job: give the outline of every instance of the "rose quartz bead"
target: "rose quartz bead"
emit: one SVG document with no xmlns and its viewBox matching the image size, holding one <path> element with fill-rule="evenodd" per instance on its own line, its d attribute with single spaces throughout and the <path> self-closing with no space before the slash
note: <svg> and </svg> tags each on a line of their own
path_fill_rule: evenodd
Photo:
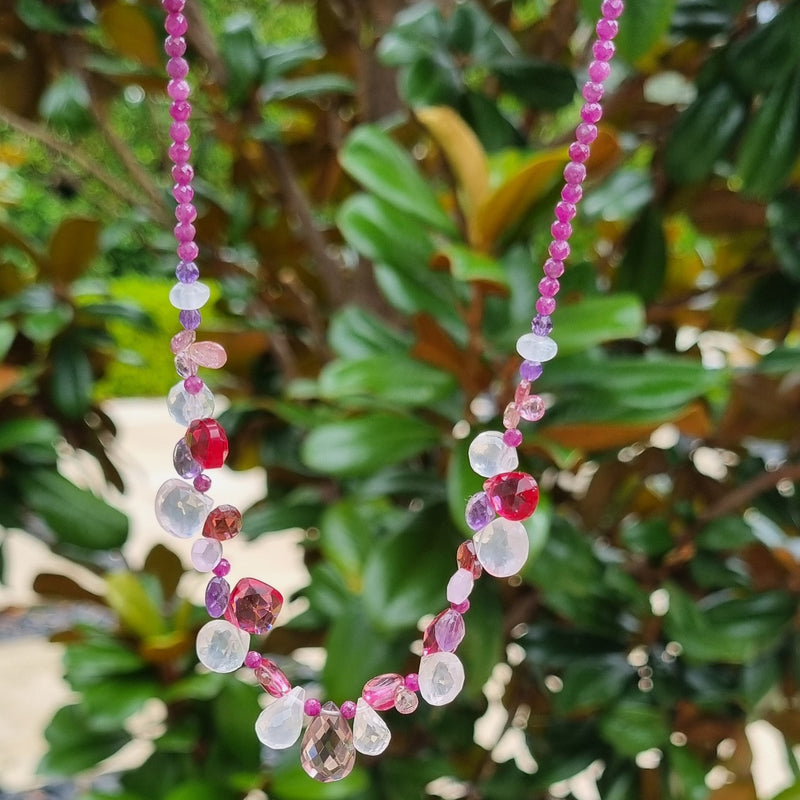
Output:
<svg viewBox="0 0 800 800">
<path fill-rule="evenodd" d="M 579 143 L 587 145 L 591 144 L 597 138 L 598 132 L 597 128 L 594 124 L 583 122 L 578 125 L 576 129 L 576 138 Z"/>
<path fill-rule="evenodd" d="M 568 243 L 564 241 L 553 241 L 549 246 L 548 251 L 551 257 L 556 260 L 563 261 L 570 255 L 570 247 Z"/>
<path fill-rule="evenodd" d="M 188 22 L 184 15 L 180 13 L 170 13 L 166 16 L 164 26 L 167 33 L 171 36 L 183 36 L 188 29 Z"/>
<path fill-rule="evenodd" d="M 166 70 L 169 77 L 173 79 L 182 79 L 186 77 L 189 70 L 188 63 L 183 57 L 177 57 L 168 59 Z"/>
<path fill-rule="evenodd" d="M 600 61 L 608 61 L 613 58 L 616 48 L 612 41 L 596 41 L 593 45 L 592 50 L 594 58 Z"/>
<path fill-rule="evenodd" d="M 546 277 L 539 281 L 538 287 L 539 291 L 543 297 L 555 297 L 561 287 L 558 280 Z"/>
<path fill-rule="evenodd" d="M 545 261 L 543 269 L 546 276 L 553 278 L 558 278 L 562 276 L 564 272 L 564 262 L 549 258 Z"/>
<path fill-rule="evenodd" d="M 184 261 L 193 261 L 199 256 L 199 248 L 194 241 L 181 243 L 178 247 L 176 251 L 179 258 Z"/>
<path fill-rule="evenodd" d="M 571 236 L 573 231 L 571 225 L 567 222 L 554 222 L 551 226 L 551 233 L 554 239 L 558 241 L 567 241 Z"/>
<path fill-rule="evenodd" d="M 191 345 L 190 350 L 190 354 L 193 360 L 201 366 L 208 368 L 215 369 L 221 368 L 227 362 L 227 354 L 223 346 L 213 341 L 200 341 Z"/>
<path fill-rule="evenodd" d="M 544 297 L 540 297 L 537 301 L 535 306 L 538 313 L 545 315 L 550 315 L 555 311 L 556 305 L 556 301 L 552 298 Z"/>
<path fill-rule="evenodd" d="M 615 20 L 602 18 L 596 23 L 596 31 L 598 38 L 602 41 L 606 41 L 614 39 L 618 32 L 618 24 Z"/>
<path fill-rule="evenodd" d="M 452 604 L 458 604 L 464 602 L 472 591 L 474 587 L 475 578 L 471 569 L 459 568 L 451 577 L 448 583 L 446 594 L 448 601 Z"/>
<path fill-rule="evenodd" d="M 369 705 L 376 710 L 387 710 L 393 708 L 394 704 L 394 699 L 398 689 L 404 686 L 404 680 L 402 676 L 398 674 L 390 673 L 377 676 L 366 683 L 362 691 L 362 696 Z"/>
<path fill-rule="evenodd" d="M 603 0 L 601 7 L 601 14 L 608 19 L 617 19 L 624 12 L 624 4 L 623 0 Z"/>
<path fill-rule="evenodd" d="M 169 36 L 165 39 L 164 46 L 164 50 L 167 56 L 174 58 L 183 56 L 187 47 L 185 39 L 181 36 Z"/>
<path fill-rule="evenodd" d="M 172 103 L 170 107 L 170 114 L 173 120 L 180 122 L 187 122 L 191 116 L 192 106 L 187 100 L 180 100 Z"/>
<path fill-rule="evenodd" d="M 582 164 L 590 157 L 590 149 L 588 145 L 577 142 L 573 142 L 570 146 L 568 152 L 572 162 Z"/>
<path fill-rule="evenodd" d="M 583 191 L 581 185 L 571 185 L 567 184 L 562 189 L 561 196 L 563 200 L 570 203 L 577 204 L 581 199 L 583 195 Z"/>
<path fill-rule="evenodd" d="M 609 77 L 610 73 L 610 66 L 607 61 L 599 60 L 595 60 L 590 63 L 588 70 L 588 74 L 591 80 L 599 85 Z M 596 101 L 584 95 L 585 99 L 590 102 L 596 102 Z M 596 99 L 599 101 L 600 97 Z"/>
<path fill-rule="evenodd" d="M 515 390 L 514 402 L 517 404 L 523 402 L 530 392 L 530 381 L 522 379 L 519 383 Z"/>
<path fill-rule="evenodd" d="M 509 403 L 504 410 L 503 419 L 503 426 L 507 429 L 514 429 L 518 426 L 520 419 L 518 409 L 514 403 Z"/>
</svg>

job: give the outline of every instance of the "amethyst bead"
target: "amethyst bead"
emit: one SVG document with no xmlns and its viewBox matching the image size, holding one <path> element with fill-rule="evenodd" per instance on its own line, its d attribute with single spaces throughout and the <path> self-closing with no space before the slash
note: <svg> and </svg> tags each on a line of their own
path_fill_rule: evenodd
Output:
<svg viewBox="0 0 800 800">
<path fill-rule="evenodd" d="M 185 262 L 181 261 L 176 268 L 175 274 L 177 279 L 182 283 L 191 283 L 197 281 L 199 277 L 199 269 L 194 262 Z"/>
<path fill-rule="evenodd" d="M 553 325 L 552 321 L 548 315 L 538 314 L 532 322 L 532 332 L 538 336 L 549 336 L 553 329 Z M 540 366 L 540 373 L 541 375 L 541 363 Z"/>
<path fill-rule="evenodd" d="M 465 518 L 468 525 L 471 529 L 477 531 L 481 529 L 491 522 L 495 516 L 495 512 L 485 492 L 481 491 L 471 496 L 467 503 L 465 513 Z"/>
<path fill-rule="evenodd" d="M 184 437 L 179 440 L 175 446 L 173 453 L 173 464 L 177 474 L 186 479 L 193 479 L 201 473 L 202 469 L 201 465 L 194 459 Z"/>
<path fill-rule="evenodd" d="M 519 371 L 520 377 L 524 380 L 532 382 L 538 379 L 543 374 L 543 368 L 541 363 L 532 361 L 524 360 L 520 366 Z"/>
<path fill-rule="evenodd" d="M 206 610 L 211 617 L 217 618 L 223 615 L 227 607 L 230 596 L 230 584 L 222 577 L 216 576 L 210 580 L 206 588 L 205 597 Z"/>
<path fill-rule="evenodd" d="M 195 330 L 201 325 L 202 316 L 199 310 L 195 309 L 189 309 L 187 310 L 181 310 L 179 314 L 179 321 L 184 328 L 190 330 Z"/>
</svg>

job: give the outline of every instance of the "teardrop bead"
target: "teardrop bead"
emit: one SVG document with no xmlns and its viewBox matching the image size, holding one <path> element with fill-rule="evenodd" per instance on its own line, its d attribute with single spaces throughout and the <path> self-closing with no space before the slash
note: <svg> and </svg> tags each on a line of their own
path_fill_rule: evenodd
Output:
<svg viewBox="0 0 800 800">
<path fill-rule="evenodd" d="M 187 349 L 196 340 L 196 331 L 188 329 L 183 329 L 173 336 L 170 343 L 171 352 L 175 355 Z"/>
<path fill-rule="evenodd" d="M 202 308 L 210 298 L 210 288 L 205 284 L 199 281 L 195 282 L 186 284 L 178 282 L 171 289 L 169 295 L 169 300 L 172 306 L 180 310 L 196 310 Z"/>
<path fill-rule="evenodd" d="M 494 431 L 486 431 L 477 435 L 469 446 L 468 455 L 470 466 L 478 475 L 485 477 L 491 477 L 499 473 L 513 471 L 518 465 L 518 457 L 515 449 L 505 444 L 502 433 Z"/>
<path fill-rule="evenodd" d="M 291 747 L 300 737 L 302 730 L 304 715 L 305 690 L 301 687 L 296 687 L 288 693 L 277 699 L 265 708 L 257 719 L 255 727 L 257 737 L 265 746 L 275 749 L 285 749 Z"/>
<path fill-rule="evenodd" d="M 469 570 L 460 568 L 451 577 L 447 586 L 446 594 L 448 602 L 458 605 L 464 602 L 470 595 L 474 587 L 474 580 L 473 573 Z"/>
<path fill-rule="evenodd" d="M 473 537 L 478 559 L 486 572 L 496 577 L 509 577 L 519 572 L 525 564 L 529 551 L 529 541 L 527 532 L 522 523 L 498 517 Z"/>
<path fill-rule="evenodd" d="M 199 533 L 207 516 L 213 505 L 213 499 L 197 491 L 189 484 L 179 479 L 169 479 L 158 490 L 155 501 L 155 515 L 162 528 L 178 538 L 187 539 Z"/>
<path fill-rule="evenodd" d="M 375 756 L 383 752 L 389 745 L 391 738 L 391 733 L 385 722 L 377 713 L 363 698 L 359 698 L 353 723 L 353 740 L 354 746 L 357 751 L 366 755 Z"/>
<path fill-rule="evenodd" d="M 455 653 L 439 652 L 425 656 L 421 659 L 419 673 L 419 684 L 420 694 L 427 703 L 434 706 L 440 706 L 452 702 L 459 693 L 463 687 L 465 676 L 463 666 Z"/>
<path fill-rule="evenodd" d="M 462 615 L 450 607 L 435 617 L 426 629 L 423 639 L 423 655 L 439 652 L 454 652 L 465 636 L 465 625 Z"/>
<path fill-rule="evenodd" d="M 188 349 L 188 352 L 193 361 L 203 367 L 214 369 L 222 367 L 227 362 L 227 354 L 223 346 L 213 341 L 201 341 L 193 343 Z"/>
<path fill-rule="evenodd" d="M 301 748 L 301 765 L 309 776 L 323 783 L 341 780 L 351 773 L 355 763 L 355 750 L 352 731 L 336 705 L 329 701 L 323 705 L 319 715 L 309 724 L 303 737 Z"/>
<path fill-rule="evenodd" d="M 204 625 L 198 633 L 196 641 L 196 649 L 199 661 L 210 670 L 219 673 L 230 673 L 241 667 L 248 651 L 250 638 L 247 634 L 224 620 L 212 620 Z"/>
<path fill-rule="evenodd" d="M 183 380 L 171 387 L 167 397 L 167 404 L 169 413 L 173 420 L 184 427 L 188 427 L 193 420 L 211 417 L 215 407 L 214 396 L 210 389 L 204 384 L 201 390 L 195 394 L 191 394 L 185 390 Z"/>
<path fill-rule="evenodd" d="M 519 338 L 516 345 L 517 352 L 527 361 L 541 362 L 545 362 L 554 358 L 557 353 L 558 348 L 556 342 L 548 336 L 541 336 L 534 333 L 528 333 Z"/>
</svg>

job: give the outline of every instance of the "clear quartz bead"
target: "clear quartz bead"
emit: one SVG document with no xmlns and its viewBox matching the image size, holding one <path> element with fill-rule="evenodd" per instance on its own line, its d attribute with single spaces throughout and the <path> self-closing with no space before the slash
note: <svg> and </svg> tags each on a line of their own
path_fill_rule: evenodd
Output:
<svg viewBox="0 0 800 800">
<path fill-rule="evenodd" d="M 413 713 L 418 708 L 418 698 L 415 692 L 405 688 L 398 691 L 395 700 L 395 707 L 398 712 L 405 715 Z"/>
<path fill-rule="evenodd" d="M 305 691 L 303 687 L 296 687 L 287 694 L 277 699 L 265 708 L 257 719 L 255 727 L 257 737 L 264 745 L 273 749 L 285 749 L 291 747 L 301 736 L 304 717 L 304 711 Z"/>
<path fill-rule="evenodd" d="M 158 490 L 155 502 L 155 512 L 157 520 L 163 529 L 178 538 L 187 539 L 192 537 L 201 531 L 206 518 L 213 507 L 213 500 L 208 496 L 197 491 L 189 484 L 179 479 L 169 479 Z"/>
<path fill-rule="evenodd" d="M 473 538 L 478 559 L 485 571 L 496 577 L 509 577 L 519 572 L 527 561 L 529 550 L 529 541 L 527 531 L 522 523 L 498 517 L 477 533 Z"/>
<path fill-rule="evenodd" d="M 553 339 L 547 336 L 541 336 L 534 333 L 528 333 L 519 338 L 516 345 L 517 352 L 526 360 L 540 363 L 548 361 L 554 358 L 557 353 L 557 344 Z"/>
<path fill-rule="evenodd" d="M 494 431 L 487 431 L 478 434 L 469 446 L 468 455 L 470 465 L 474 472 L 483 477 L 491 477 L 500 473 L 512 471 L 518 466 L 518 457 L 515 449 L 505 444 L 502 433 Z"/>
<path fill-rule="evenodd" d="M 219 541 L 203 537 L 196 540 L 193 544 L 191 550 L 191 561 L 196 570 L 200 572 L 210 572 L 219 562 L 222 556 L 222 545 Z"/>
<path fill-rule="evenodd" d="M 454 653 L 446 652 L 438 652 L 423 657 L 420 662 L 419 675 L 419 684 L 420 694 L 427 703 L 434 706 L 446 705 L 454 700 L 463 687 L 465 677 L 463 665 L 459 659 Z"/>
<path fill-rule="evenodd" d="M 341 780 L 351 772 L 355 764 L 355 751 L 351 729 L 335 704 L 329 701 L 324 704 L 319 715 L 314 718 L 307 728 L 301 744 L 301 767 L 314 779 L 324 783 Z"/>
<path fill-rule="evenodd" d="M 353 720 L 353 742 L 356 750 L 366 755 L 376 756 L 383 752 L 388 746 L 391 739 L 391 734 L 387 725 L 378 714 L 363 698 L 359 698 L 357 702 L 356 714 Z"/>
<path fill-rule="evenodd" d="M 210 389 L 204 384 L 199 393 L 191 394 L 185 390 L 182 380 L 172 387 L 168 394 L 167 401 L 168 411 L 173 420 L 184 427 L 188 427 L 191 422 L 196 419 L 205 419 L 213 416 L 214 406 L 214 396 Z"/>
<path fill-rule="evenodd" d="M 459 568 L 451 577 L 448 583 L 446 594 L 448 602 L 458 605 L 464 602 L 470 595 L 474 587 L 474 578 L 472 572 L 466 569 Z"/>
<path fill-rule="evenodd" d="M 206 303 L 210 296 L 210 290 L 208 286 L 200 281 L 197 281 L 189 284 L 177 282 L 170 291 L 169 296 L 170 303 L 176 308 L 180 310 L 194 310 L 202 308 Z"/>
<path fill-rule="evenodd" d="M 212 620 L 204 625 L 198 633 L 196 643 L 197 654 L 200 662 L 210 670 L 219 673 L 230 673 L 241 667 L 249 648 L 250 639 L 249 635 L 225 620 Z"/>
</svg>

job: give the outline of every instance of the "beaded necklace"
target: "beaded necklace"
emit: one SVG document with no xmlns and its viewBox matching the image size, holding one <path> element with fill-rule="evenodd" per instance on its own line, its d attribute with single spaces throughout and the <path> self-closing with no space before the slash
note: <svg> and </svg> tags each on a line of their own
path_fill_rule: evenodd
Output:
<svg viewBox="0 0 800 800">
<path fill-rule="evenodd" d="M 306 697 L 303 686 L 293 686 L 278 665 L 250 648 L 250 636 L 269 633 L 284 603 L 279 591 L 259 579 L 244 577 L 232 589 L 226 578 L 232 567 L 223 556 L 223 542 L 240 533 L 243 515 L 233 505 L 215 505 L 207 493 L 212 483 L 205 471 L 223 466 L 229 450 L 225 429 L 213 418 L 214 396 L 197 372 L 200 367 L 215 369 L 224 365 L 227 353 L 218 343 L 196 340 L 203 305 L 209 300 L 210 289 L 199 280 L 195 237 L 190 136 L 190 87 L 187 81 L 185 0 L 161 0 L 166 14 L 167 94 L 172 99 L 169 155 L 173 168 L 178 267 L 169 300 L 179 311 L 180 330 L 169 343 L 180 380 L 168 393 L 169 415 L 187 431 L 174 448 L 173 461 L 178 477 L 165 481 L 156 495 L 156 516 L 163 529 L 183 540 L 202 534 L 191 547 L 191 561 L 197 570 L 213 574 L 206 588 L 206 608 L 212 619 L 199 630 L 196 644 L 199 661 L 213 672 L 228 673 L 246 666 L 273 700 L 258 717 L 255 733 L 264 745 L 277 750 L 293 746 L 302 735 L 300 763 L 309 776 L 323 782 L 342 780 L 354 767 L 357 752 L 374 756 L 386 750 L 392 734 L 379 712 L 394 709 L 403 715 L 415 712 L 421 699 L 437 707 L 452 702 L 464 686 L 464 670 L 456 651 L 465 634 L 465 616 L 475 581 L 484 573 L 503 579 L 520 572 L 528 557 L 529 539 L 522 521 L 534 514 L 540 494 L 534 477 L 518 470 L 517 447 L 523 442 L 519 422 L 541 420 L 546 406 L 530 386 L 541 376 L 544 363 L 556 356 L 557 344 L 550 337 L 559 284 L 570 249 L 569 240 L 586 173 L 586 164 L 602 113 L 601 102 L 624 0 L 603 0 L 586 81 L 581 90 L 584 102 L 563 175 L 565 181 L 555 215 L 531 330 L 516 341 L 522 361 L 514 397 L 503 412 L 504 431 L 480 432 L 469 446 L 470 467 L 485 480 L 483 490 L 469 498 L 464 516 L 474 536 L 457 547 L 455 570 L 445 589 L 449 606 L 434 617 L 424 633 L 418 673 L 376 675 L 365 684 L 360 698 L 337 705 Z"/>
</svg>

